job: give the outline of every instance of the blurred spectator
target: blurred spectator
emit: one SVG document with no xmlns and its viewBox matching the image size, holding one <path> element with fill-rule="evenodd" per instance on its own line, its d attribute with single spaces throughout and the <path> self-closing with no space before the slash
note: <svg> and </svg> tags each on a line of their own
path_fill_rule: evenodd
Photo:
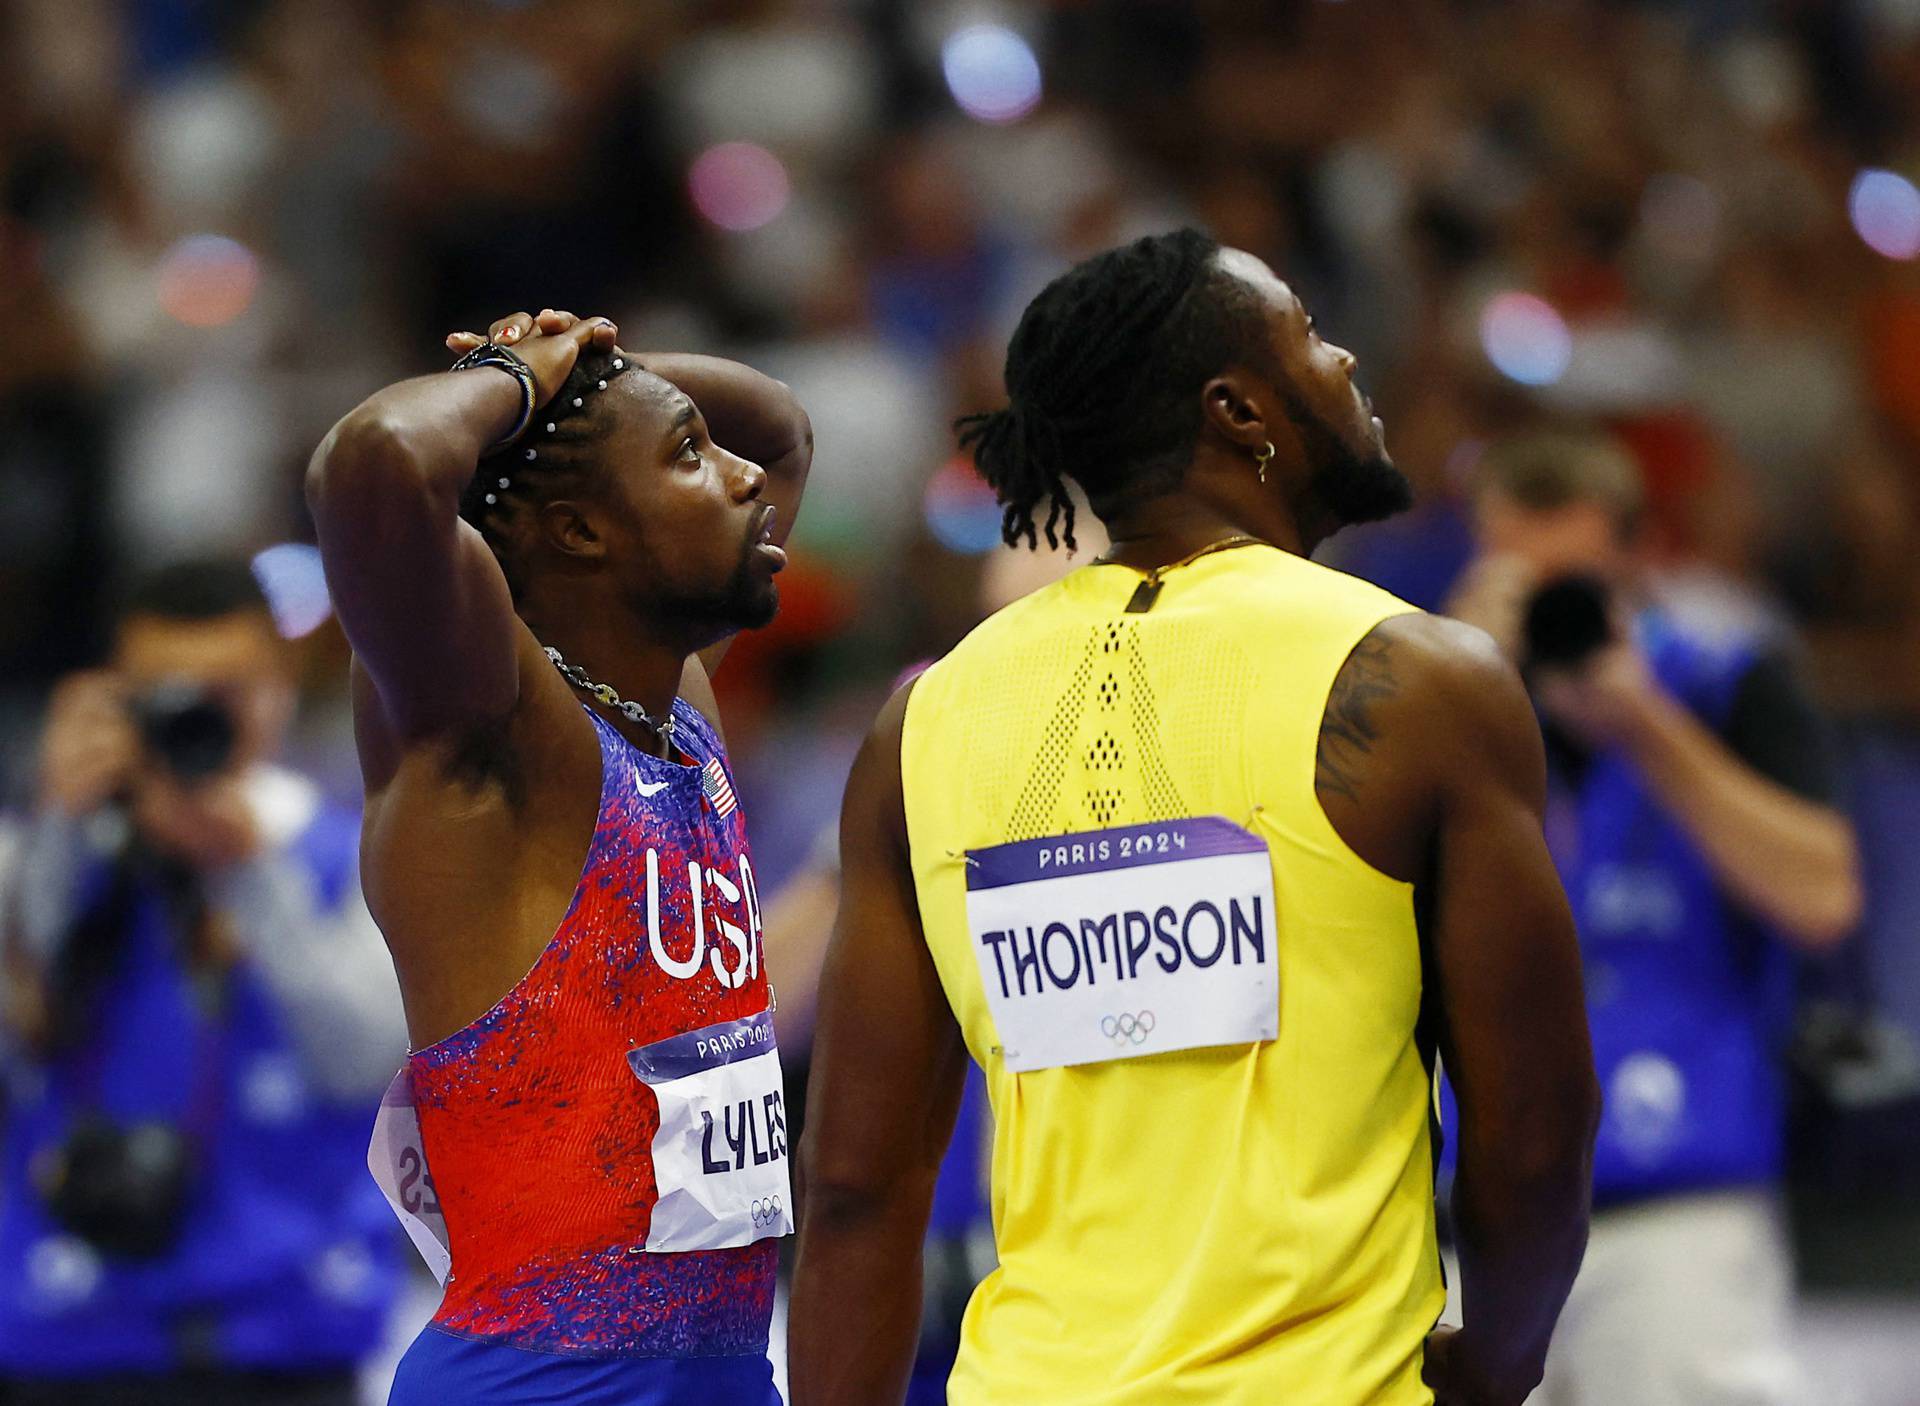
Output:
<svg viewBox="0 0 1920 1406">
<path fill-rule="evenodd" d="M 1785 1168 L 1785 1054 L 1791 1011 L 1791 951 L 1822 951 L 1847 936 L 1861 911 L 1854 834 L 1833 804 L 1836 783 L 1820 726 L 1782 645 L 1718 612 L 1708 630 L 1697 613 L 1663 603 L 1635 548 L 1643 497 L 1633 460 L 1606 438 L 1545 431 L 1494 445 L 1481 463 L 1476 518 L 1480 551 L 1451 602 L 1451 612 L 1487 630 L 1520 667 L 1543 713 L 1549 760 L 1548 839 L 1565 882 L 1583 944 L 1596 1063 L 1607 1100 L 1595 1161 L 1595 1215 L 1587 1260 L 1559 1325 L 1539 1399 L 1549 1406 L 1597 1400 L 1663 1406 L 1802 1401 L 1792 1347 L 1792 1270 L 1776 1193 Z"/>
<path fill-rule="evenodd" d="M 379 1340 L 398 1280 L 389 1212 L 365 1171 L 365 1146 L 379 1089 L 403 1055 L 404 1033 L 395 980 L 357 886 L 358 817 L 323 803 L 312 781 L 272 764 L 294 699 L 282 642 L 246 563 L 218 559 L 180 563 L 155 572 L 132 593 L 107 667 L 65 678 L 55 690 L 41 747 L 36 805 L 15 839 L 0 894 L 8 995 L 0 1057 L 7 1097 L 0 1141 L 0 1378 L 12 1383 L 11 1403 L 317 1406 L 355 1401 L 355 1365 Z"/>
</svg>

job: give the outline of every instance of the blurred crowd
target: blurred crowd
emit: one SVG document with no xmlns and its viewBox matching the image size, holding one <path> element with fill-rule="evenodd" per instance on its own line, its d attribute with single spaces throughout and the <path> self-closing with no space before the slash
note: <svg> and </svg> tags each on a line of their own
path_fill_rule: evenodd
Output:
<svg viewBox="0 0 1920 1406">
<path fill-rule="evenodd" d="M 997 403 L 1000 353 L 1026 299 L 1075 259 L 1138 234 L 1192 222 L 1268 260 L 1349 349 L 1422 501 L 1410 517 L 1338 538 L 1323 555 L 1430 608 L 1446 601 L 1472 551 L 1471 483 L 1489 445 L 1547 424 L 1602 428 L 1631 453 L 1645 489 L 1647 550 L 1672 598 L 1704 621 L 1790 633 L 1840 734 L 1844 798 L 1858 825 L 1867 892 L 1861 932 L 1808 978 L 1837 1021 L 1813 1064 L 1830 1147 L 1806 1176 L 1844 1234 L 1865 1187 L 1914 1198 L 1914 1158 L 1890 1173 L 1904 1134 L 1833 1112 L 1834 1084 L 1879 1107 L 1904 1096 L 1896 1031 L 1920 1034 L 1920 876 L 1904 858 L 1920 831 L 1920 148 L 1920 0 L 388 0 L 12 0 L 0 18 L 0 795 L 28 804 L 45 702 L 57 679 L 104 656 L 125 582 L 186 553 L 255 556 L 282 634 L 296 637 L 303 699 L 288 754 L 334 800 L 355 798 L 342 639 L 326 622 L 298 485 L 306 457 L 331 422 L 379 384 L 443 364 L 442 336 L 524 307 L 613 315 L 628 345 L 731 353 L 791 383 L 813 415 L 819 453 L 777 624 L 738 645 L 718 680 L 766 887 L 815 873 L 851 751 L 891 680 L 969 627 L 1001 551 L 993 499 L 954 452 L 951 419 Z"/>
</svg>

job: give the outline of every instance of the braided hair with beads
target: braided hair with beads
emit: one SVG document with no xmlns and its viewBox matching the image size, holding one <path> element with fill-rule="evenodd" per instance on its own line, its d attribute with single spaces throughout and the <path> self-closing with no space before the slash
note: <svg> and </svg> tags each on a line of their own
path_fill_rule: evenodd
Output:
<svg viewBox="0 0 1920 1406">
<path fill-rule="evenodd" d="M 612 411 L 600 396 L 613 381 L 640 367 L 629 354 L 585 348 L 559 391 L 536 411 L 522 436 L 510 445 L 483 456 L 460 498 L 459 516 L 479 531 L 499 562 L 516 603 L 520 598 L 523 584 L 513 553 L 517 530 L 548 503 L 581 490 L 599 470 L 598 446 L 610 427 Z"/>
<path fill-rule="evenodd" d="M 1274 359 L 1265 318 L 1254 293 L 1215 263 L 1218 242 L 1195 229 L 1146 237 L 1087 260 L 1052 281 L 1026 308 L 1009 346 L 1003 373 L 1010 404 L 1001 410 L 964 417 L 955 426 L 1003 509 L 1002 534 L 1006 544 L 1036 546 L 1042 529 L 1051 545 L 1073 546 L 1074 508 L 1064 480 L 1076 481 L 1102 518 L 1122 504 L 1169 491 L 1180 483 L 1201 427 L 1200 390 L 1210 378 L 1234 363 L 1269 369 Z M 1048 505 L 1043 529 L 1035 519 L 1041 503 Z"/>
</svg>

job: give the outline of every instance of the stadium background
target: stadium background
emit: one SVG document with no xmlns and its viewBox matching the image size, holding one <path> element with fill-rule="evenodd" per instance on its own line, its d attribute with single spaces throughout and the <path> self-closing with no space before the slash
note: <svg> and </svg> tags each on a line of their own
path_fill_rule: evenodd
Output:
<svg viewBox="0 0 1920 1406">
<path fill-rule="evenodd" d="M 1861 933 L 1807 985 L 1858 1030 L 1920 1031 L 1920 652 L 1920 0 L 1676 0 L 1639 4 L 1414 0 L 1061 0 L 1055 4 L 872 0 L 392 0 L 10 0 L 0 30 L 0 788 L 21 803 L 48 684 L 98 656 L 116 585 L 141 566 L 212 547 L 256 553 L 308 681 L 296 759 L 345 796 L 357 785 L 344 709 L 344 644 L 327 618 L 298 489 L 304 458 L 332 420 L 378 384 L 440 364 L 443 333 L 540 304 L 615 315 L 628 345 L 725 350 L 790 381 L 813 413 L 819 454 L 777 625 L 736 647 L 720 685 L 767 886 L 805 868 L 861 730 L 898 671 L 950 643 L 975 617 L 980 577 L 1000 553 L 992 499 L 953 454 L 950 419 L 996 401 L 1000 350 L 1025 299 L 1072 260 L 1136 234 L 1191 220 L 1273 262 L 1359 364 L 1423 505 L 1410 519 L 1339 539 L 1322 555 L 1433 605 L 1467 551 L 1462 493 L 1487 442 L 1544 417 L 1600 422 L 1631 446 L 1648 480 L 1658 555 L 1731 619 L 1786 617 L 1802 634 L 1816 687 L 1841 726 L 1871 898 Z M 1793 1200 L 1815 1335 L 1836 1403 L 1913 1401 L 1920 1281 L 1919 1072 L 1873 1041 L 1807 1080 Z"/>
</svg>

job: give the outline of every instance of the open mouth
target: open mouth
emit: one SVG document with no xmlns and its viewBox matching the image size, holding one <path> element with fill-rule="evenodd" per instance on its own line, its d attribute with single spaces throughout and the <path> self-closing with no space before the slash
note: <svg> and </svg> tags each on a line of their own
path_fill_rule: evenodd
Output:
<svg viewBox="0 0 1920 1406">
<path fill-rule="evenodd" d="M 777 508 L 770 504 L 763 509 L 757 526 L 750 539 L 751 549 L 767 561 L 776 572 L 786 565 L 787 555 L 783 548 L 773 543 L 772 538 L 777 518 Z"/>
</svg>

